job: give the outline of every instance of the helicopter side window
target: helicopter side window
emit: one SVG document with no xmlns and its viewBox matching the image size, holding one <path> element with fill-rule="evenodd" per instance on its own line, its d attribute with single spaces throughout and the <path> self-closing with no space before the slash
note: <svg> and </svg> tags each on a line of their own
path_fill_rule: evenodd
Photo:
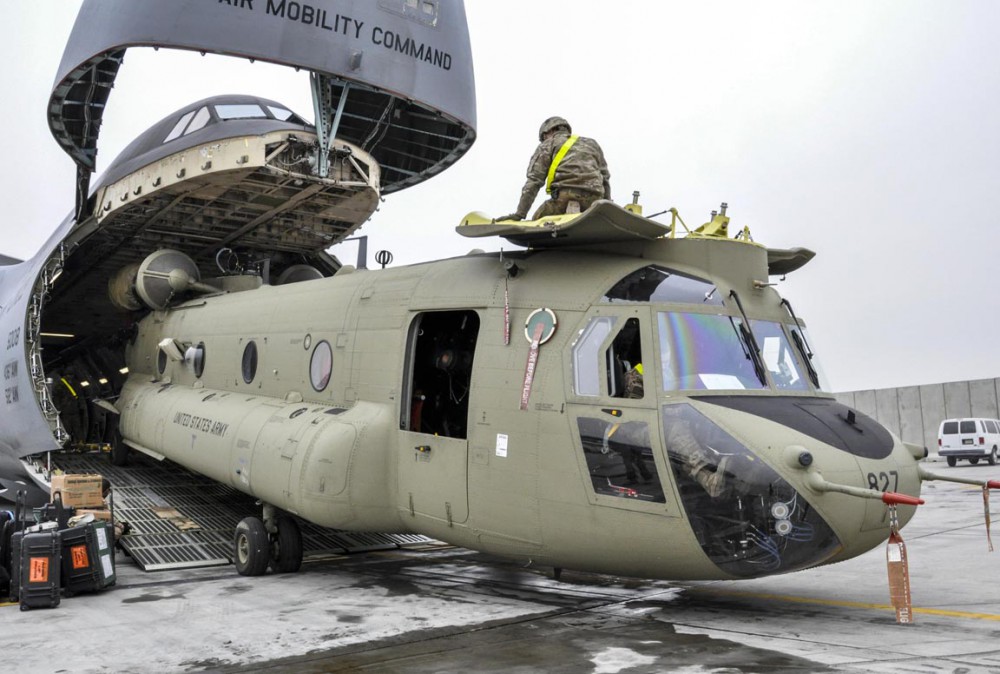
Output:
<svg viewBox="0 0 1000 674">
<path fill-rule="evenodd" d="M 472 311 L 444 311 L 421 313 L 412 324 L 409 338 L 408 381 L 404 388 L 409 394 L 404 399 L 410 399 L 409 409 L 403 409 L 400 427 L 411 431 L 463 439 L 467 437 L 469 399 L 475 351 L 480 323 L 479 315 Z"/>
<path fill-rule="evenodd" d="M 767 388 L 756 374 L 750 352 L 740 335 L 737 321 L 730 316 L 673 312 L 658 312 L 658 322 L 664 391 L 687 390 L 738 390 Z"/>
<path fill-rule="evenodd" d="M 601 376 L 599 355 L 601 346 L 610 333 L 616 321 L 615 317 L 599 316 L 591 319 L 588 323 L 580 332 L 572 348 L 573 384 L 575 394 L 582 396 L 600 396 L 600 382 Z"/>
<path fill-rule="evenodd" d="M 643 302 L 701 304 L 719 306 L 723 304 L 721 293 L 716 292 L 715 286 L 708 281 L 658 266 L 647 266 L 628 275 L 612 287 L 604 296 L 604 302 Z"/>
<path fill-rule="evenodd" d="M 250 385 L 254 380 L 256 375 L 258 364 L 258 349 L 255 341 L 251 340 L 246 345 L 243 353 L 241 365 L 242 376 L 245 383 Z"/>
<path fill-rule="evenodd" d="M 333 362 L 333 355 L 331 346 L 326 340 L 322 340 L 316 345 L 311 356 L 309 368 L 311 385 L 318 392 L 324 391 L 329 383 L 332 374 Z"/>
<path fill-rule="evenodd" d="M 641 501 L 664 503 L 665 498 L 652 451 L 648 423 L 639 421 L 619 422 L 599 418 L 579 417 L 578 429 L 594 493 Z"/>
<path fill-rule="evenodd" d="M 639 320 L 633 317 L 627 320 L 606 352 L 608 371 L 608 390 L 611 397 L 640 399 L 644 397 L 642 355 Z"/>
<path fill-rule="evenodd" d="M 751 320 L 752 329 L 761 348 L 761 354 L 777 390 L 807 390 L 808 386 L 801 372 L 782 328 L 781 324 L 769 321 Z"/>
</svg>

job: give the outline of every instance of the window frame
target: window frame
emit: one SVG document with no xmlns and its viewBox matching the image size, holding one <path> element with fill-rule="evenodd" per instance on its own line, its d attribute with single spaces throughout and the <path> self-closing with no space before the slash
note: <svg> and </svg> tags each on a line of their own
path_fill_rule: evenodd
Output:
<svg viewBox="0 0 1000 674">
<path fill-rule="evenodd" d="M 333 349 L 329 342 L 325 339 L 320 339 L 314 346 L 311 351 L 308 369 L 310 383 L 314 391 L 318 393 L 323 393 L 328 388 L 333 377 L 334 366 Z M 323 345 L 329 354 L 329 365 L 321 387 L 317 385 L 314 373 L 314 367 L 317 355 Z"/>
</svg>

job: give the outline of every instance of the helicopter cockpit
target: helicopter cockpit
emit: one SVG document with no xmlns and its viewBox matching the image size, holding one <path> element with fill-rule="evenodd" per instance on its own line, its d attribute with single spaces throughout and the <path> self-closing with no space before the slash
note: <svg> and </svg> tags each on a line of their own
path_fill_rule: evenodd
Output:
<svg viewBox="0 0 1000 674">
<path fill-rule="evenodd" d="M 663 503 L 669 512 L 674 490 L 704 553 L 726 573 L 746 577 L 766 572 L 789 571 L 826 560 L 842 548 L 838 537 L 807 501 L 750 447 L 712 420 L 710 402 L 785 423 L 783 416 L 793 418 L 801 431 L 803 410 L 824 416 L 826 426 L 833 426 L 840 405 L 823 393 L 817 367 L 800 323 L 789 308 L 789 322 L 748 318 L 736 296 L 726 298 L 712 282 L 658 265 L 649 265 L 626 276 L 605 294 L 602 304 L 621 308 L 593 315 L 580 331 L 572 347 L 573 381 L 576 395 L 624 399 L 616 418 L 586 413 L 577 416 L 577 428 L 595 496 L 645 508 Z M 636 396 L 628 378 L 635 376 L 636 365 L 645 378 Z M 642 334 L 657 351 L 643 353 Z M 824 434 L 818 429 L 803 430 L 816 438 Z M 838 443 L 840 447 L 854 454 L 852 443 Z M 662 428 L 663 442 L 660 449 L 658 424 Z"/>
<path fill-rule="evenodd" d="M 602 300 L 609 304 L 636 303 L 696 305 L 698 310 L 658 311 L 663 391 L 700 390 L 761 390 L 810 391 L 805 371 L 817 390 L 825 390 L 802 326 L 797 322 L 786 331 L 779 322 L 753 319 L 748 321 L 741 315 L 732 316 L 725 313 L 725 304 L 715 285 L 705 280 L 656 265 L 650 265 L 628 275 L 608 291 Z"/>
</svg>

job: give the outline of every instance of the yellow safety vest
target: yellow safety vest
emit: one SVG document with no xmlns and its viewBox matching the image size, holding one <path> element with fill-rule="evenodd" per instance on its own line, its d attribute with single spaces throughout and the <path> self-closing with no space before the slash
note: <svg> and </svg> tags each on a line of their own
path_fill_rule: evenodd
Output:
<svg viewBox="0 0 1000 674">
<path fill-rule="evenodd" d="M 551 185 L 558 167 L 570 149 L 580 137 L 572 134 L 564 143 L 554 157 L 548 171 L 546 186 L 546 194 L 551 193 Z"/>
</svg>

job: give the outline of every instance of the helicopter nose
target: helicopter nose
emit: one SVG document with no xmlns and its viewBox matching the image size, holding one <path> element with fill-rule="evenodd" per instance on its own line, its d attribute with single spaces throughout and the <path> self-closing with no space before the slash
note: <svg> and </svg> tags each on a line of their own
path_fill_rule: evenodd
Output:
<svg viewBox="0 0 1000 674">
<path fill-rule="evenodd" d="M 786 480 L 760 455 L 755 452 L 690 403 L 664 405 L 662 412 L 666 455 L 688 520 L 705 554 L 723 571 L 737 577 L 748 577 L 791 571 L 821 563 L 836 554 L 843 546 L 833 530 L 802 493 Z M 798 460 L 810 462 L 804 454 Z"/>
</svg>

